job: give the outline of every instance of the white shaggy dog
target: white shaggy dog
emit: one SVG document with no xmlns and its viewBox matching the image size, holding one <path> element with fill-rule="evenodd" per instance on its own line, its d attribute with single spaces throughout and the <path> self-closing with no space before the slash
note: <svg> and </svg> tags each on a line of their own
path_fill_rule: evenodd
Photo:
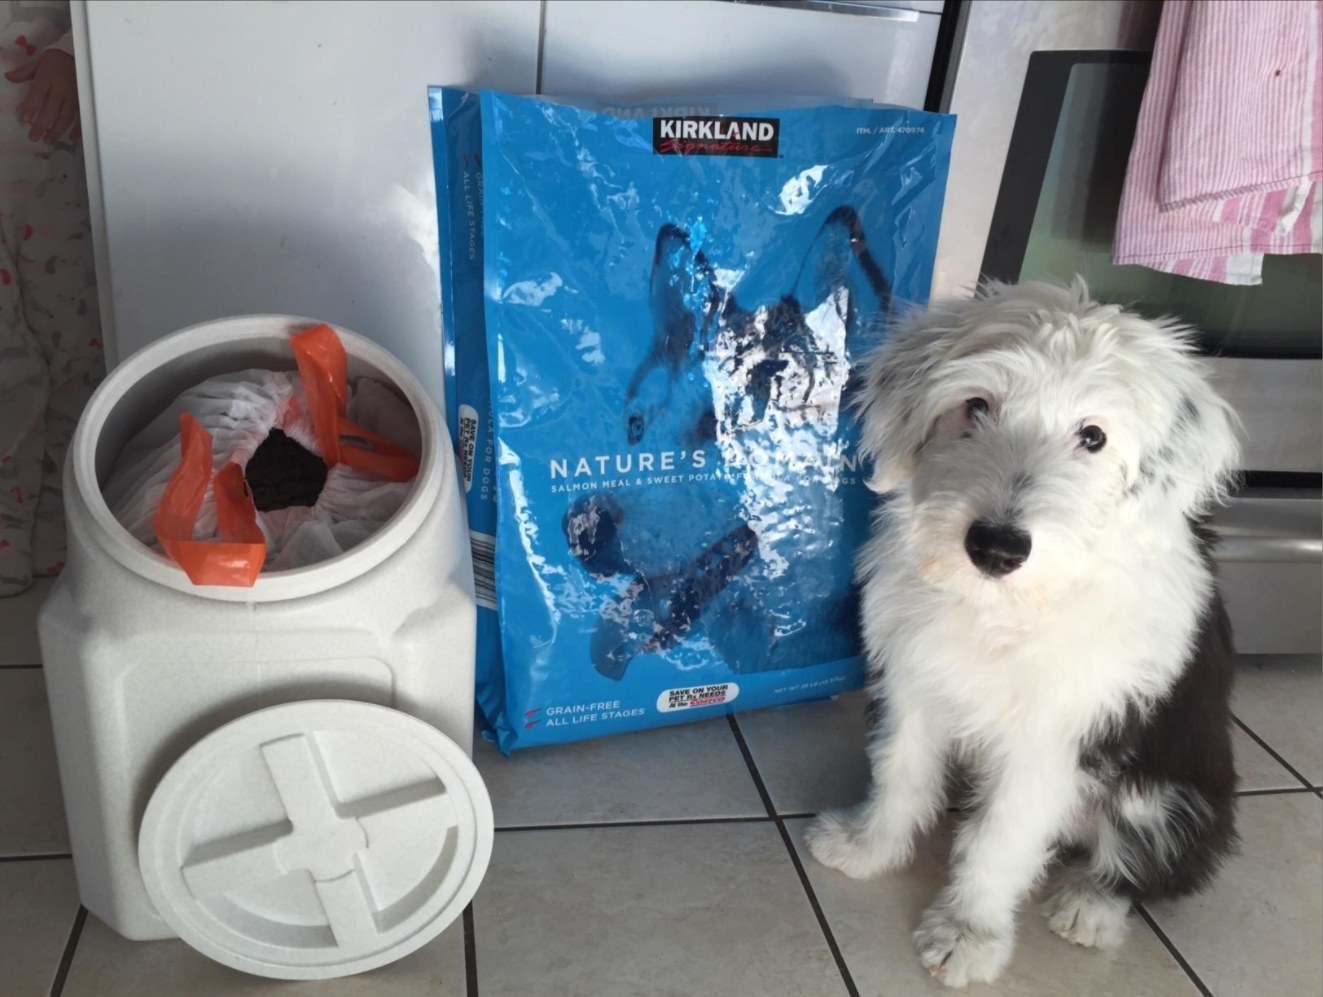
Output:
<svg viewBox="0 0 1323 997">
<path fill-rule="evenodd" d="M 947 763 L 968 766 L 976 792 L 953 849 L 951 881 L 921 919 L 915 938 L 921 962 L 950 986 L 997 978 L 1012 956 L 1015 914 L 1057 849 L 1075 853 L 1075 875 L 1047 906 L 1052 930 L 1081 945 L 1119 945 L 1131 903 L 1201 889 L 1235 843 L 1229 701 L 1232 661 L 1229 626 L 1216 591 L 1207 535 L 1196 522 L 1223 493 L 1238 460 L 1234 415 L 1208 385 L 1186 329 L 1092 302 L 1081 282 L 1070 288 L 1043 284 L 991 285 L 971 300 L 944 301 L 907 320 L 865 367 L 862 386 L 863 450 L 875 463 L 872 487 L 887 496 L 859 564 L 870 690 L 884 717 L 868 746 L 873 786 L 861 808 L 821 815 L 809 834 L 815 858 L 856 878 L 902 867 L 911 857 L 913 841 L 942 811 Z"/>
</svg>

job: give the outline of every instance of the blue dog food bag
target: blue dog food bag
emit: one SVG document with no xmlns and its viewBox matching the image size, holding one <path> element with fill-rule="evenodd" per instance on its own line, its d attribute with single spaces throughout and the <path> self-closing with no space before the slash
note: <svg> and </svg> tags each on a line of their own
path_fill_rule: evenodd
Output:
<svg viewBox="0 0 1323 997">
<path fill-rule="evenodd" d="M 437 88 L 431 93 L 441 238 L 447 410 L 467 503 L 479 597 L 478 704 L 486 726 L 504 752 L 831 696 L 863 682 L 852 557 L 866 534 L 873 499 L 865 485 L 847 393 L 855 360 L 879 341 L 895 308 L 927 299 L 955 119 L 948 116 L 867 104 L 815 106 L 805 100 L 741 98 L 616 106 Z"/>
</svg>

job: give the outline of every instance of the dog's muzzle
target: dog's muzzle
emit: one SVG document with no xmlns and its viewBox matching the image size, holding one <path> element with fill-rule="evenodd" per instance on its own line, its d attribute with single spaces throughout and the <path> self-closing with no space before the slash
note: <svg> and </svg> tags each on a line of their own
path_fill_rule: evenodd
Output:
<svg viewBox="0 0 1323 997">
<path fill-rule="evenodd" d="M 970 526 L 965 539 L 965 549 L 971 561 L 982 573 L 991 577 L 1002 577 L 1020 568 L 1027 559 L 1031 549 L 1031 539 L 1029 534 L 1010 526 L 993 524 L 979 519 Z"/>
</svg>

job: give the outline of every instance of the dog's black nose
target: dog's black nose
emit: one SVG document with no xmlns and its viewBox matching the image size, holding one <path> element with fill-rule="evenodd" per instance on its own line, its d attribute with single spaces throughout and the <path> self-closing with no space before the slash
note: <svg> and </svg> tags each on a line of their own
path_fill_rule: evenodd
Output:
<svg viewBox="0 0 1323 997">
<path fill-rule="evenodd" d="M 1031 548 L 1031 538 L 1027 533 L 1009 526 L 992 524 L 979 519 L 970 526 L 965 539 L 965 548 L 972 563 L 984 574 L 994 577 L 1004 576 L 1021 567 L 1029 555 Z"/>
</svg>

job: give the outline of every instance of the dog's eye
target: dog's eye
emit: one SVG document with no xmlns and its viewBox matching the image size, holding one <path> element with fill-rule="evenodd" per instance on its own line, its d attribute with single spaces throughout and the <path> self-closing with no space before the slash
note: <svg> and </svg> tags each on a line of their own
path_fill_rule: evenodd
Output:
<svg viewBox="0 0 1323 997">
<path fill-rule="evenodd" d="M 1079 431 L 1078 436 L 1081 445 L 1090 453 L 1098 453 L 1106 444 L 1106 435 L 1098 426 L 1090 425 L 1084 427 Z"/>
<path fill-rule="evenodd" d="M 990 410 L 989 404 L 987 400 L 981 397 L 971 397 L 964 402 L 966 419 L 971 422 L 978 418 L 987 416 Z"/>
</svg>

